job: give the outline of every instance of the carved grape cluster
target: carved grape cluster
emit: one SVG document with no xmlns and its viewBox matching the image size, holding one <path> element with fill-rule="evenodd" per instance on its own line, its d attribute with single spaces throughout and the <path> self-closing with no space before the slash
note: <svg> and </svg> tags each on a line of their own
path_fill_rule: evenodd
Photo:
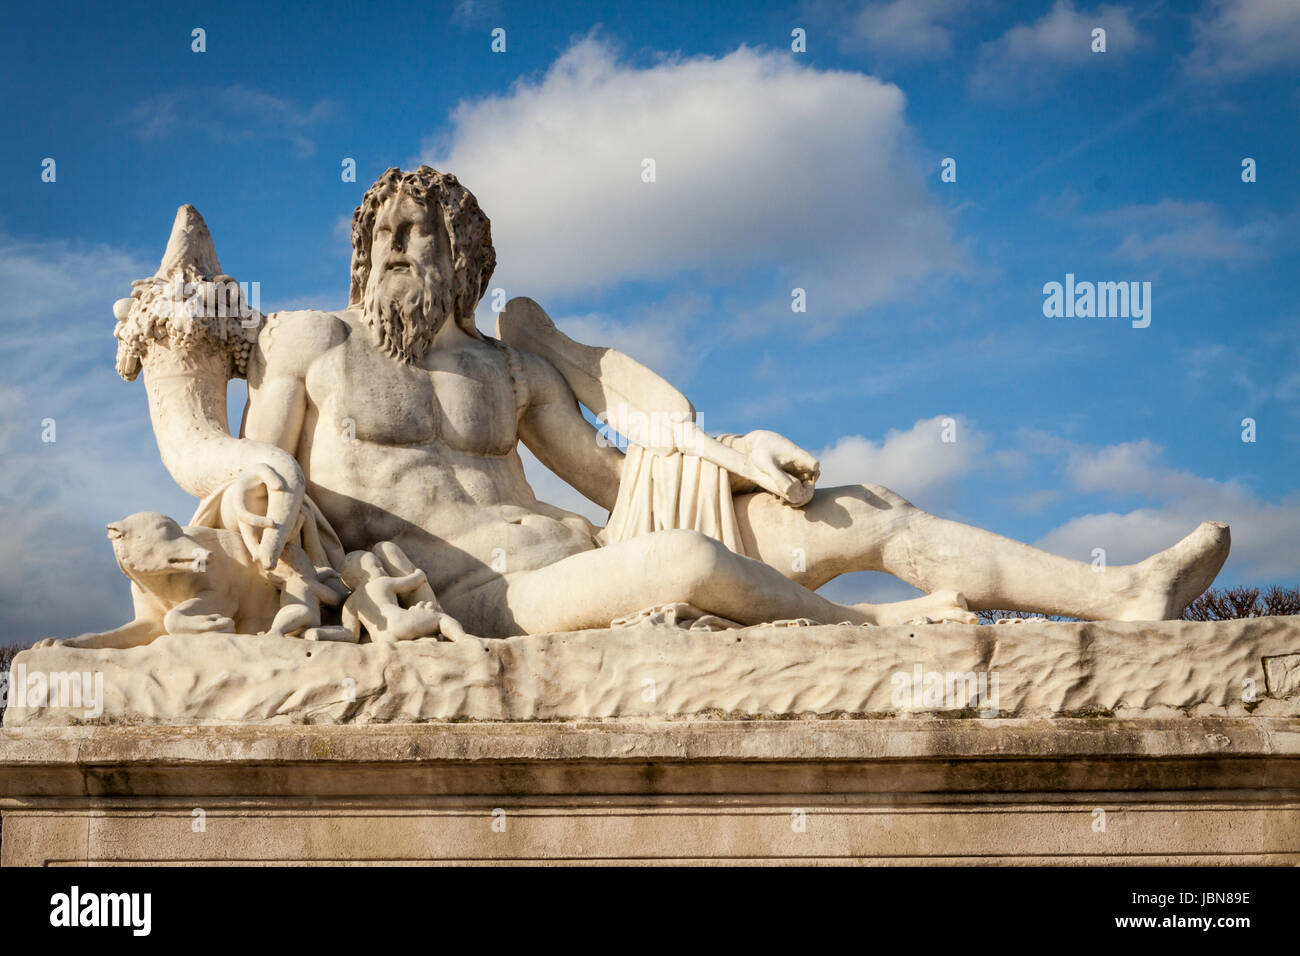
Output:
<svg viewBox="0 0 1300 956">
<path fill-rule="evenodd" d="M 228 376 L 246 378 L 249 358 L 265 318 L 255 310 L 241 318 L 239 285 L 230 276 L 202 277 L 186 265 L 167 278 L 159 277 L 136 280 L 132 283 L 132 296 L 114 303 L 114 312 L 117 322 L 114 334 L 119 343 L 116 366 L 119 376 L 128 381 L 134 380 L 151 349 L 160 346 L 184 357 L 197 354 L 225 354 L 229 360 Z M 212 309 L 213 298 L 203 292 L 211 289 L 225 296 L 220 309 Z"/>
</svg>

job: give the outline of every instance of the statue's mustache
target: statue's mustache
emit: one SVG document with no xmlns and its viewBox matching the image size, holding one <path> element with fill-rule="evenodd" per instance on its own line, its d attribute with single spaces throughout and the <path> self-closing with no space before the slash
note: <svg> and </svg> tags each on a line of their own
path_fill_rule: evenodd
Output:
<svg viewBox="0 0 1300 956">
<path fill-rule="evenodd" d="M 393 272 L 403 272 L 423 278 L 423 274 L 417 270 L 415 263 L 405 259 L 397 259 L 386 262 L 383 268 L 383 273 L 386 274 Z"/>
</svg>

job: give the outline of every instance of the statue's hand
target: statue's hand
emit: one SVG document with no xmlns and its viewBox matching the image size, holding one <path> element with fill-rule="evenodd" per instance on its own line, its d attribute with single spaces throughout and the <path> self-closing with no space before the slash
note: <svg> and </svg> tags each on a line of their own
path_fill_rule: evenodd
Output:
<svg viewBox="0 0 1300 956">
<path fill-rule="evenodd" d="M 434 602 L 422 601 L 412 606 L 412 610 L 419 610 L 427 613 L 433 617 L 433 627 L 429 636 L 437 636 L 446 641 L 451 642 L 472 638 L 457 620 L 443 610 Z"/>
<path fill-rule="evenodd" d="M 802 507 L 812 498 L 816 481 L 820 473 L 820 465 L 815 457 L 786 438 L 772 431 L 759 430 L 748 433 L 745 437 L 750 462 L 765 480 L 760 482 L 763 488 L 795 507 Z"/>
<path fill-rule="evenodd" d="M 285 476 L 269 465 L 260 464 L 244 470 L 228 493 L 233 506 L 235 523 L 250 553 L 262 568 L 269 570 L 275 567 L 290 536 L 296 529 L 301 516 L 301 508 L 305 490 L 305 479 L 296 464 L 291 475 Z"/>
</svg>

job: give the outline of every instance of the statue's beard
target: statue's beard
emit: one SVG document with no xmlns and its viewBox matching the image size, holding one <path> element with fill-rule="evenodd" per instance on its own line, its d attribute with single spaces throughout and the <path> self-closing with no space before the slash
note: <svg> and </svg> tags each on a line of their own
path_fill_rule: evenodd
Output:
<svg viewBox="0 0 1300 956">
<path fill-rule="evenodd" d="M 370 284 L 363 301 L 363 313 L 375 343 L 385 354 L 413 366 L 428 352 L 435 334 L 452 313 L 452 297 L 450 291 L 432 285 L 428 282 L 417 283 L 412 281 L 390 282 L 386 275 L 379 283 Z M 407 278 L 398 272 L 394 277 Z"/>
</svg>

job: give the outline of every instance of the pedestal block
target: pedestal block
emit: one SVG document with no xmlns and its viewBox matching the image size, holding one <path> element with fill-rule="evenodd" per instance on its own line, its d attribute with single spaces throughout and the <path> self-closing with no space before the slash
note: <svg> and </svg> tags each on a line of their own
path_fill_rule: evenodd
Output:
<svg viewBox="0 0 1300 956">
<path fill-rule="evenodd" d="M 0 732 L 0 800 L 4 865 L 155 864 L 859 863 L 864 864 L 1062 863 L 1300 864 L 1300 719 L 1247 717 L 1124 720 L 1123 718 L 655 720 L 346 726 L 33 727 Z"/>
</svg>

